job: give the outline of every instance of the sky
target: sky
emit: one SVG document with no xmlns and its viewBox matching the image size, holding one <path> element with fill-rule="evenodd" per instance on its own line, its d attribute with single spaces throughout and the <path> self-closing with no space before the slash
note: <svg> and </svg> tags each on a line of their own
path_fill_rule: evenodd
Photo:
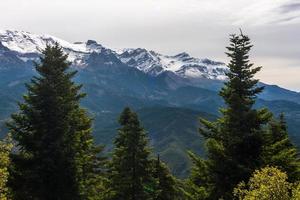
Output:
<svg viewBox="0 0 300 200">
<path fill-rule="evenodd" d="M 195 57 L 208 58 L 219 61 L 228 62 L 225 52 L 228 44 L 230 34 L 239 32 L 239 28 L 252 39 L 253 46 L 250 59 L 258 66 L 263 66 L 262 71 L 256 76 L 266 83 L 275 84 L 300 92 L 300 0 L 0 0 L 1 5 L 0 20 L 0 29 L 22 30 L 34 33 L 43 33 L 55 36 L 71 42 L 82 41 L 93 39 L 105 46 L 111 48 L 130 48 L 140 47 L 166 54 L 173 55 L 184 51 Z"/>
</svg>

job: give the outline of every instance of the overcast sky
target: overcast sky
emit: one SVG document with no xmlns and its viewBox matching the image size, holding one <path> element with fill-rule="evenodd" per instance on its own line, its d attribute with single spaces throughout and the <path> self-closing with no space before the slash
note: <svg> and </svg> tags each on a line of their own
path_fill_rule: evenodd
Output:
<svg viewBox="0 0 300 200">
<path fill-rule="evenodd" d="M 261 80 L 267 83 L 276 84 L 294 90 L 300 91 L 300 0 L 0 0 L 1 5 L 0 20 L 0 29 L 7 29 L 22 30 L 37 33 L 45 33 L 56 36 L 71 42 L 94 39 L 105 46 L 112 48 L 141 47 L 167 54 L 174 54 L 184 51 L 196 57 L 205 57 L 221 61 L 227 61 L 224 51 L 227 44 L 229 34 L 238 32 L 239 27 L 252 38 L 254 46 L 251 56 L 252 61 L 257 65 L 263 66 L 263 70 L 258 75 Z"/>
</svg>

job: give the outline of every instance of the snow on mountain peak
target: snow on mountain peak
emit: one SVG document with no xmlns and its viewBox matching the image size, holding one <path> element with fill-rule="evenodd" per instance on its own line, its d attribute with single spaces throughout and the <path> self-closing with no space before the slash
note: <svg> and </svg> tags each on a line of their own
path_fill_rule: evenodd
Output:
<svg viewBox="0 0 300 200">
<path fill-rule="evenodd" d="M 223 80 L 226 79 L 225 73 L 228 71 L 227 67 L 224 63 L 218 62 L 213 61 L 208 59 L 202 59 L 191 57 L 188 53 L 184 52 L 173 56 L 163 55 L 153 51 L 148 51 L 145 49 L 138 48 L 136 49 L 126 49 L 121 53 L 119 55 L 120 60 L 130 66 L 135 67 L 144 72 L 156 76 L 166 71 L 172 72 L 185 78 L 203 78 Z"/>
<path fill-rule="evenodd" d="M 228 70 L 224 63 L 212 61 L 213 60 L 194 58 L 185 52 L 172 56 L 165 55 L 152 51 L 141 48 L 131 48 L 115 51 L 105 48 L 93 40 L 89 40 L 86 42 L 79 42 L 71 43 L 53 36 L 44 34 L 35 34 L 23 31 L 0 30 L 0 44 L 12 51 L 16 53 L 19 58 L 25 62 L 37 59 L 43 49 L 45 49 L 46 45 L 53 45 L 57 43 L 61 46 L 64 52 L 68 54 L 68 60 L 73 63 L 74 66 L 81 67 L 87 67 L 87 61 L 91 53 L 98 53 L 113 54 L 119 58 L 124 63 L 131 67 L 136 68 L 150 75 L 155 76 L 167 71 L 172 72 L 184 78 L 203 78 L 223 80 L 226 78 L 225 73 Z"/>
<path fill-rule="evenodd" d="M 99 53 L 105 48 L 99 44 L 95 41 L 89 40 L 86 42 L 81 42 L 71 43 L 53 36 L 44 34 L 35 34 L 23 31 L 0 30 L 0 40 L 1 44 L 10 50 L 18 53 L 20 58 L 25 61 L 26 60 L 36 59 L 36 56 L 33 56 L 33 54 L 40 54 L 43 49 L 45 49 L 46 45 L 53 45 L 57 43 L 62 46 L 64 51 L 69 54 L 68 60 L 79 66 L 84 65 L 84 60 L 87 55 L 93 52 Z"/>
</svg>

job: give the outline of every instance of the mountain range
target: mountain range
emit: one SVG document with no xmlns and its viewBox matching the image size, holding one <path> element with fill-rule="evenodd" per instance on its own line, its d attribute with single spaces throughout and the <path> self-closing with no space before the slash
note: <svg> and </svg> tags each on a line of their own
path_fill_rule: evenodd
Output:
<svg viewBox="0 0 300 200">
<path fill-rule="evenodd" d="M 183 178 L 188 172 L 190 163 L 186 153 L 189 149 L 203 155 L 203 141 L 197 130 L 199 127 L 198 118 L 202 117 L 212 120 L 216 119 L 219 114 L 218 109 L 225 105 L 217 93 L 226 79 L 227 67 L 225 63 L 205 58 L 195 58 L 184 52 L 173 55 L 164 55 L 154 51 L 150 51 L 142 48 L 129 48 L 118 50 L 105 47 L 93 40 L 72 43 L 49 35 L 28 33 L 29 32 L 5 30 L 0 32 L 0 131 L 3 136 L 6 132 L 4 122 L 8 119 L 10 114 L 17 111 L 17 102 L 22 100 L 22 96 L 26 91 L 24 84 L 30 81 L 31 77 L 36 75 L 33 62 L 39 62 L 39 57 L 46 46 L 58 43 L 67 55 L 72 67 L 78 71 L 75 81 L 83 84 L 83 91 L 87 93 L 87 97 L 82 102 L 94 119 L 94 133 L 97 143 L 105 144 L 109 153 L 111 149 L 113 139 L 117 132 L 118 125 L 117 120 L 118 115 L 124 107 L 129 106 L 137 111 L 150 137 L 150 141 L 156 153 L 160 154 L 163 160 L 167 162 L 174 174 Z M 277 116 L 281 112 L 285 113 L 289 127 L 290 135 L 296 144 L 300 146 L 300 135 L 298 131 L 300 127 L 300 94 L 274 85 L 270 85 L 260 82 L 259 84 L 265 87 L 264 92 L 258 96 L 256 108 L 267 107 Z"/>
</svg>

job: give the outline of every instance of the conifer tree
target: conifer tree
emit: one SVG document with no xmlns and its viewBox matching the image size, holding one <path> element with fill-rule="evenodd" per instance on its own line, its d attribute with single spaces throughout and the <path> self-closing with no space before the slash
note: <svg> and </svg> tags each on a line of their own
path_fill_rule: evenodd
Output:
<svg viewBox="0 0 300 200">
<path fill-rule="evenodd" d="M 298 152 L 296 148 L 292 143 L 289 138 L 287 130 L 287 126 L 283 114 L 281 114 L 278 121 L 274 119 L 269 122 L 268 128 L 265 135 L 265 140 L 263 156 L 263 161 L 266 166 L 274 166 L 286 172 L 291 182 L 300 181 L 300 164 Z"/>
<path fill-rule="evenodd" d="M 199 177 L 190 177 L 198 187 L 204 187 L 209 194 L 208 199 L 232 199 L 232 193 L 234 186 L 243 180 L 247 180 L 255 169 L 259 168 L 261 164 L 261 156 L 263 141 L 262 126 L 268 122 L 271 115 L 266 109 L 257 110 L 253 108 L 257 94 L 259 94 L 264 88 L 257 86 L 258 80 L 254 79 L 254 75 L 262 68 L 253 66 L 249 61 L 249 52 L 252 46 L 249 37 L 241 33 L 240 35 L 231 35 L 227 54 L 231 60 L 228 65 L 229 71 L 227 75 L 228 80 L 220 92 L 220 95 L 224 100 L 227 107 L 220 110 L 222 115 L 216 122 L 212 122 L 202 119 L 201 122 L 205 127 L 199 130 L 206 140 L 207 152 L 207 159 L 193 159 L 198 157 L 191 153 L 191 157 L 195 164 L 193 174 Z"/>
<path fill-rule="evenodd" d="M 173 177 L 168 168 L 160 159 L 159 154 L 154 164 L 155 165 L 154 170 L 154 177 L 157 181 L 157 189 L 156 187 L 157 194 L 155 199 L 158 200 L 173 200 L 178 199 L 179 193 L 177 190 L 176 185 L 176 181 L 175 177 Z"/>
<path fill-rule="evenodd" d="M 150 155 L 150 150 L 148 146 L 148 139 L 144 130 L 141 126 L 136 113 L 132 112 L 129 108 L 125 108 L 120 117 L 119 122 L 121 126 L 114 142 L 115 147 L 113 153 L 110 170 L 111 191 L 112 197 L 111 199 L 118 200 L 141 200 L 154 199 L 156 184 L 152 177 L 152 173 Z"/>
<path fill-rule="evenodd" d="M 70 64 L 67 60 L 67 55 L 65 55 L 57 43 L 55 46 L 47 46 L 40 59 L 40 63 L 36 63 L 36 70 L 39 74 L 32 79 L 30 84 L 26 85 L 28 92 L 24 97 L 24 102 L 19 104 L 19 112 L 12 115 L 12 120 L 7 124 L 17 145 L 18 151 L 11 156 L 13 165 L 12 170 L 12 177 L 9 182 L 13 190 L 15 195 L 14 199 L 27 199 L 51 200 L 70 199 L 74 200 L 95 198 L 99 192 L 97 190 L 102 161 L 98 155 L 103 148 L 94 145 L 91 129 L 92 120 L 87 115 L 86 111 L 80 107 L 80 99 L 86 95 L 80 92 L 82 86 L 74 83 L 72 79 L 77 72 L 70 70 Z"/>
</svg>

